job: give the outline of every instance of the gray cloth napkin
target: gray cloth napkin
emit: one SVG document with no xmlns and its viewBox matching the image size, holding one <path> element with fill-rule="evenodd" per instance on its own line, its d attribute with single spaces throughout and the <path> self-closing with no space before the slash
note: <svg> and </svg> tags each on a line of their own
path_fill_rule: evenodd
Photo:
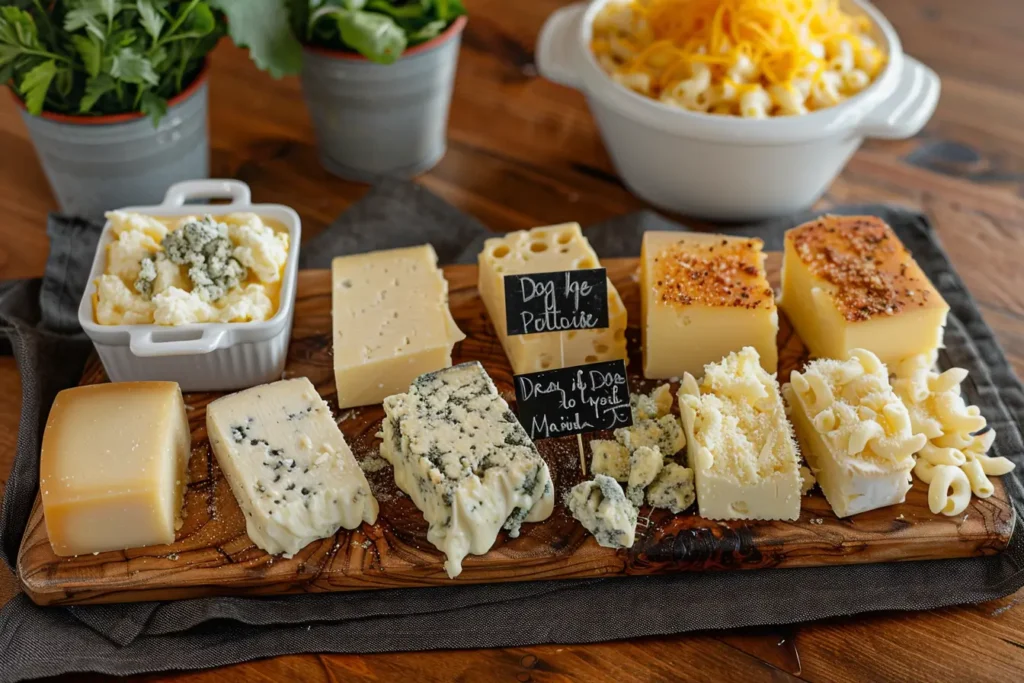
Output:
<svg viewBox="0 0 1024 683">
<path fill-rule="evenodd" d="M 263 657 L 303 652 L 360 653 L 431 649 L 518 646 L 550 642 L 580 643 L 717 628 L 781 624 L 880 610 L 916 610 L 996 599 L 1024 587 L 1024 534 L 1017 531 L 1006 553 L 990 558 L 802 569 L 692 573 L 664 576 L 579 580 L 259 598 L 224 597 L 159 603 L 38 609 L 22 594 L 0 611 L 0 682 L 64 673 L 90 671 L 119 674 L 213 667 Z M 0 288 L 0 325 L 22 369 L 24 404 L 17 454 L 0 517 L 0 555 L 11 567 L 37 490 L 39 438 L 54 393 L 76 383 L 90 346 L 77 329 L 74 313 L 83 289 L 100 227 L 53 216 L 50 222 L 51 256 L 43 282 L 19 282 Z M 1018 463 L 1018 470 L 1003 479 L 1019 510 L 1024 509 L 1024 447 L 1018 427 L 1024 416 L 1024 390 L 922 215 L 905 210 L 874 205 L 834 209 L 835 213 L 875 213 L 893 226 L 952 307 L 941 364 L 966 367 L 973 378 L 966 388 L 968 401 L 978 404 L 998 433 L 995 450 Z M 302 267 L 327 267 L 333 255 L 432 242 L 442 262 L 473 263 L 487 232 L 483 225 L 415 184 L 386 180 L 302 249 Z M 640 212 L 591 227 L 585 232 L 601 257 L 637 256 L 644 230 L 685 230 L 653 212 Z M 814 216 L 809 213 L 762 225 L 727 229 L 730 233 L 760 236 L 771 250 L 781 248 L 782 231 Z"/>
</svg>

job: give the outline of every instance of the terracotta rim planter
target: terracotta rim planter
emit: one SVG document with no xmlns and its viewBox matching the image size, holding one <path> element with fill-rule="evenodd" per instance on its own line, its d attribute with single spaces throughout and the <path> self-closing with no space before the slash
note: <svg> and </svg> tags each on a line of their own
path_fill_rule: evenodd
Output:
<svg viewBox="0 0 1024 683">
<path fill-rule="evenodd" d="M 209 174 L 207 79 L 208 71 L 205 65 L 190 85 L 169 101 L 168 111 L 157 127 L 143 113 L 132 113 L 96 116 L 78 116 L 45 112 L 39 115 L 29 114 L 20 98 L 12 94 L 18 103 L 40 160 L 62 212 L 93 219 L 101 218 L 104 212 L 124 206 L 158 204 L 170 185 L 185 180 L 207 178 Z"/>
<path fill-rule="evenodd" d="M 344 179 L 370 181 L 383 176 L 410 177 L 431 169 L 445 155 L 448 117 L 461 38 L 468 19 L 463 15 L 457 19 L 438 37 L 407 50 L 391 65 L 382 65 L 350 52 L 305 46 L 302 75 L 303 92 L 314 125 L 320 159 L 326 169 Z"/>
</svg>

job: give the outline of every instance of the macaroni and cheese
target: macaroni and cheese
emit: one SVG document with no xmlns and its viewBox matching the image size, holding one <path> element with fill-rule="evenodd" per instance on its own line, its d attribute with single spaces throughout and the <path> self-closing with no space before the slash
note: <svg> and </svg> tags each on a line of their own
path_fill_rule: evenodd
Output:
<svg viewBox="0 0 1024 683">
<path fill-rule="evenodd" d="M 849 14 L 840 9 L 838 0 L 615 0 L 604 7 L 594 20 L 591 48 L 602 68 L 619 84 L 647 96 L 689 111 L 754 118 L 804 114 L 835 105 L 867 88 L 886 64 L 886 56 L 869 34 L 869 18 Z"/>
<path fill-rule="evenodd" d="M 135 213 L 116 211 L 107 214 L 115 238 L 108 246 L 105 272 L 98 278 L 94 304 L 96 322 L 105 325 L 138 324 L 180 325 L 189 323 L 262 321 L 272 317 L 276 310 L 283 270 L 288 257 L 289 235 L 283 229 L 268 224 L 255 214 L 237 213 L 218 218 L 189 216 L 171 221 Z"/>
</svg>

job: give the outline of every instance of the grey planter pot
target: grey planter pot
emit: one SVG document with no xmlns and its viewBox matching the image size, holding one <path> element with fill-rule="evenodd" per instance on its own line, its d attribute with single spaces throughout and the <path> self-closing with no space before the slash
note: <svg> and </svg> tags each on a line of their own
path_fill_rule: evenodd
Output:
<svg viewBox="0 0 1024 683">
<path fill-rule="evenodd" d="M 446 150 L 447 123 L 462 32 L 467 19 L 461 16 L 444 33 L 433 40 L 406 51 L 400 59 L 391 65 L 380 65 L 353 54 L 305 47 L 301 79 L 303 92 L 314 125 L 321 162 L 328 171 L 348 180 L 369 181 L 381 176 L 410 177 L 429 170 L 443 157 Z"/>
<path fill-rule="evenodd" d="M 47 114 L 35 116 L 22 109 L 22 116 L 30 133 L 40 160 L 62 212 L 98 220 L 106 211 L 134 205 L 152 205 L 160 203 L 169 186 L 179 181 L 209 178 L 209 152 L 207 122 L 207 78 L 202 74 L 193 85 L 172 101 L 168 112 L 156 129 L 148 117 L 132 114 L 97 117 L 78 117 Z"/>
</svg>

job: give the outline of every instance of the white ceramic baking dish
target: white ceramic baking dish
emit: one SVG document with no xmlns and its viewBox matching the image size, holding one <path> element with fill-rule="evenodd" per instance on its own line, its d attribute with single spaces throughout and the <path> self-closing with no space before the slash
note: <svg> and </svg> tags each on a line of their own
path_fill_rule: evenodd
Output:
<svg viewBox="0 0 1024 683">
<path fill-rule="evenodd" d="M 212 391 L 233 390 L 280 379 L 284 368 L 293 320 L 301 229 L 300 217 L 292 208 L 274 204 L 252 204 L 249 186 L 239 181 L 210 179 L 182 182 L 170 187 L 162 204 L 155 206 L 128 207 L 123 210 L 163 217 L 174 217 L 208 213 L 218 215 L 234 212 L 250 212 L 279 221 L 288 229 L 290 240 L 288 259 L 284 271 L 278 310 L 269 320 L 263 322 L 190 324 L 177 326 L 143 325 L 101 325 L 95 322 L 93 304 L 96 282 L 105 270 L 108 244 L 112 241 L 111 224 L 107 223 L 101 236 L 84 296 L 79 306 L 79 322 L 92 341 L 111 381 L 167 380 L 179 382 L 183 391 Z M 228 199 L 228 204 L 186 203 L 213 199 Z"/>
<path fill-rule="evenodd" d="M 750 220 L 786 214 L 808 207 L 821 196 L 865 138 L 903 139 L 915 135 L 932 116 L 939 96 L 940 80 L 932 70 L 904 54 L 896 31 L 878 10 L 864 0 L 843 0 L 844 10 L 866 14 L 871 19 L 873 36 L 888 54 L 888 65 L 874 82 L 859 94 L 835 106 L 802 116 L 754 120 L 689 112 L 640 95 L 612 81 L 600 67 L 590 49 L 593 19 L 604 6 L 616 0 L 596 0 L 568 6 L 552 13 L 540 32 L 535 55 L 539 71 L 546 78 L 584 93 L 617 171 L 631 191 L 654 205 L 675 212 L 721 220 Z"/>
</svg>

